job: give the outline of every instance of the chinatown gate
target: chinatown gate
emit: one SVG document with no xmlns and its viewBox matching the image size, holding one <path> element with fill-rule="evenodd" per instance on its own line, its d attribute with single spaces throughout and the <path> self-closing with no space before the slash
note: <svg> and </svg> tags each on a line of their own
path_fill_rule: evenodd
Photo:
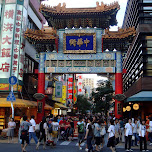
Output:
<svg viewBox="0 0 152 152">
<path fill-rule="evenodd" d="M 123 79 L 122 81 L 123 70 L 122 68 L 123 60 L 122 56 L 124 56 L 126 48 L 126 43 L 135 33 L 134 28 L 122 30 L 121 28 L 118 32 L 111 32 L 107 29 L 110 25 L 112 26 L 117 24 L 116 18 L 116 14 L 119 9 L 119 5 L 117 2 L 112 4 L 108 5 L 101 3 L 101 5 L 97 2 L 96 7 L 92 8 L 66 8 L 65 2 L 62 7 L 60 3 L 57 7 L 49 7 L 41 4 L 40 11 L 44 16 L 48 22 L 48 23 L 51 28 L 45 28 L 40 31 L 27 30 L 25 34 L 25 38 L 32 42 L 39 53 L 40 58 L 39 62 L 38 81 L 38 93 L 45 94 L 45 74 L 106 74 L 115 75 L 115 94 L 123 94 Z M 118 118 L 122 117 L 122 109 L 123 105 L 122 101 L 115 100 L 115 117 Z M 42 104 L 42 109 L 41 113 L 38 113 L 38 122 L 44 114 L 45 99 L 37 101 Z M 55 49 L 52 49 L 53 44 Z M 50 51 L 51 49 L 57 51 Z"/>
</svg>

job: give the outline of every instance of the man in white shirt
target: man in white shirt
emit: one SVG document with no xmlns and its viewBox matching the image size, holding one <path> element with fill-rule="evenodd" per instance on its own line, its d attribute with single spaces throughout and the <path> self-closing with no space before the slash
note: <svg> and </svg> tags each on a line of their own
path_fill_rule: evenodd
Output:
<svg viewBox="0 0 152 152">
<path fill-rule="evenodd" d="M 35 119 L 34 121 L 35 116 L 31 116 L 31 118 L 30 122 L 32 126 L 29 127 L 29 144 L 32 138 L 33 138 L 36 144 L 38 143 L 38 140 L 36 136 L 35 129 L 36 124 Z"/>
<path fill-rule="evenodd" d="M 132 151 L 131 146 L 131 141 L 133 133 L 133 131 L 132 122 L 130 118 L 128 121 L 128 123 L 126 123 L 125 128 L 125 150 L 128 151 Z M 129 144 L 129 148 L 127 148 L 128 142 Z"/>
</svg>

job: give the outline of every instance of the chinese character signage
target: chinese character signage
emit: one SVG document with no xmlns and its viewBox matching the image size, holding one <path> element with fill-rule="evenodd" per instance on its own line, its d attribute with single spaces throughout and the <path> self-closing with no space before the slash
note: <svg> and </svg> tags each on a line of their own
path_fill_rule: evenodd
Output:
<svg viewBox="0 0 152 152">
<path fill-rule="evenodd" d="M 15 24 L 14 39 L 13 53 L 12 68 L 12 72 L 14 75 L 14 76 L 18 77 L 18 72 L 20 76 L 20 71 L 18 69 L 19 62 L 24 61 L 24 57 L 21 53 L 20 55 L 20 47 L 22 47 L 20 41 L 21 37 L 21 33 L 22 19 L 22 10 L 23 6 L 21 5 L 17 5 L 16 19 Z"/>
<path fill-rule="evenodd" d="M 73 105 L 73 99 L 72 101 L 73 97 L 73 94 L 72 96 L 73 92 L 73 76 L 74 75 L 70 74 L 68 76 L 68 90 L 67 95 L 68 93 L 67 100 L 67 105 L 70 107 L 74 106 Z"/>
<path fill-rule="evenodd" d="M 82 89 L 83 89 L 82 84 L 82 80 L 83 82 L 82 78 L 82 74 L 79 74 L 78 78 L 78 82 L 77 87 L 78 85 L 78 95 L 82 95 L 83 94 Z"/>
<path fill-rule="evenodd" d="M 10 77 L 11 63 L 12 50 L 13 42 L 13 33 L 14 28 L 15 24 L 14 26 L 15 15 L 16 5 L 14 4 L 7 4 L 9 5 L 5 5 L 4 14 L 3 25 L 1 33 L 2 35 L 1 42 L 0 59 L 1 57 L 0 62 L 0 78 L 6 78 Z"/>
<path fill-rule="evenodd" d="M 58 81 L 56 81 L 55 84 L 55 97 L 60 98 L 62 98 L 62 82 Z"/>
<path fill-rule="evenodd" d="M 62 90 L 62 103 L 66 104 L 66 85 L 63 85 Z"/>
<path fill-rule="evenodd" d="M 96 34 L 94 33 L 72 33 L 68 34 L 64 33 L 63 46 L 63 53 L 96 53 Z"/>
</svg>

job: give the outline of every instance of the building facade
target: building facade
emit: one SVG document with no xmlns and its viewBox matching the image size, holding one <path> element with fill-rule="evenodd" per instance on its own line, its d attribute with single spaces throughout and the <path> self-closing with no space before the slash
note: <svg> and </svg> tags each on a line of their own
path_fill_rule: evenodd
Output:
<svg viewBox="0 0 152 152">
<path fill-rule="evenodd" d="M 124 19 L 123 24 L 123 29 L 131 27 L 135 27 L 137 33 L 132 42 L 133 43 L 130 43 L 126 53 L 126 56 L 123 62 L 123 69 L 127 69 L 125 74 L 123 74 L 123 91 L 127 98 L 127 104 L 129 103 L 132 109 L 132 111 L 136 116 L 142 114 L 143 119 L 146 115 L 150 115 L 152 112 L 151 108 L 152 94 L 152 40 L 152 1 L 148 0 L 128 0 Z M 139 106 L 139 110 L 134 110 L 133 106 L 136 102 Z"/>
<path fill-rule="evenodd" d="M 37 91 L 37 82 L 38 76 L 35 69 L 38 69 L 39 59 L 36 58 L 36 54 L 38 53 L 31 43 L 30 45 L 28 40 L 24 38 L 24 34 L 27 29 L 40 30 L 42 29 L 45 22 L 45 18 L 43 16 L 39 11 L 39 9 L 41 2 L 40 0 L 25 0 L 21 1 L 17 0 L 0 0 L 0 20 L 1 24 L 0 29 L 0 70 L 0 117 L 3 121 L 1 121 L 0 125 L 0 129 L 7 127 L 7 123 L 11 114 L 11 105 L 9 101 L 7 103 L 6 99 L 8 95 L 11 90 L 11 87 L 8 82 L 8 78 L 12 75 L 16 76 L 18 80 L 18 84 L 13 87 L 14 94 L 16 98 L 16 102 L 14 102 L 15 111 L 15 121 L 19 121 L 22 115 L 28 115 L 26 116 L 36 115 L 37 111 L 37 103 L 32 101 L 34 100 L 33 96 Z"/>
</svg>

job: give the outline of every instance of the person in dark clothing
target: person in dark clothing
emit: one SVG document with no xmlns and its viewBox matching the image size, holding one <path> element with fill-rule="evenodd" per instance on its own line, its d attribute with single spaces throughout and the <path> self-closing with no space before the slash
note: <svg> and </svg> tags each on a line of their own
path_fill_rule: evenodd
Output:
<svg viewBox="0 0 152 152">
<path fill-rule="evenodd" d="M 93 137 L 93 131 L 92 124 L 92 120 L 90 117 L 88 120 L 88 126 L 86 132 L 85 139 L 87 139 L 87 143 L 88 151 L 90 151 L 88 152 L 93 151 L 92 141 Z"/>
<path fill-rule="evenodd" d="M 28 122 L 27 121 L 27 116 L 23 116 L 23 121 L 21 123 L 20 128 L 21 132 L 21 136 L 20 139 L 22 140 L 21 144 L 22 152 L 26 152 L 26 147 L 29 143 L 29 136 L 28 129 L 29 131 L 29 126 L 32 126 L 32 124 Z M 26 143 L 24 146 L 24 141 L 26 141 Z"/>
<path fill-rule="evenodd" d="M 36 149 L 40 149 L 39 148 L 40 143 L 43 139 L 44 141 L 43 149 L 46 149 L 45 145 L 46 147 L 46 140 L 47 126 L 46 119 L 47 118 L 43 117 L 41 122 L 40 123 L 40 138 L 38 143 L 36 147 Z"/>
<path fill-rule="evenodd" d="M 73 141 L 74 133 L 74 123 L 71 117 L 70 121 L 70 125 L 69 138 L 71 135 L 72 139 Z"/>
</svg>

